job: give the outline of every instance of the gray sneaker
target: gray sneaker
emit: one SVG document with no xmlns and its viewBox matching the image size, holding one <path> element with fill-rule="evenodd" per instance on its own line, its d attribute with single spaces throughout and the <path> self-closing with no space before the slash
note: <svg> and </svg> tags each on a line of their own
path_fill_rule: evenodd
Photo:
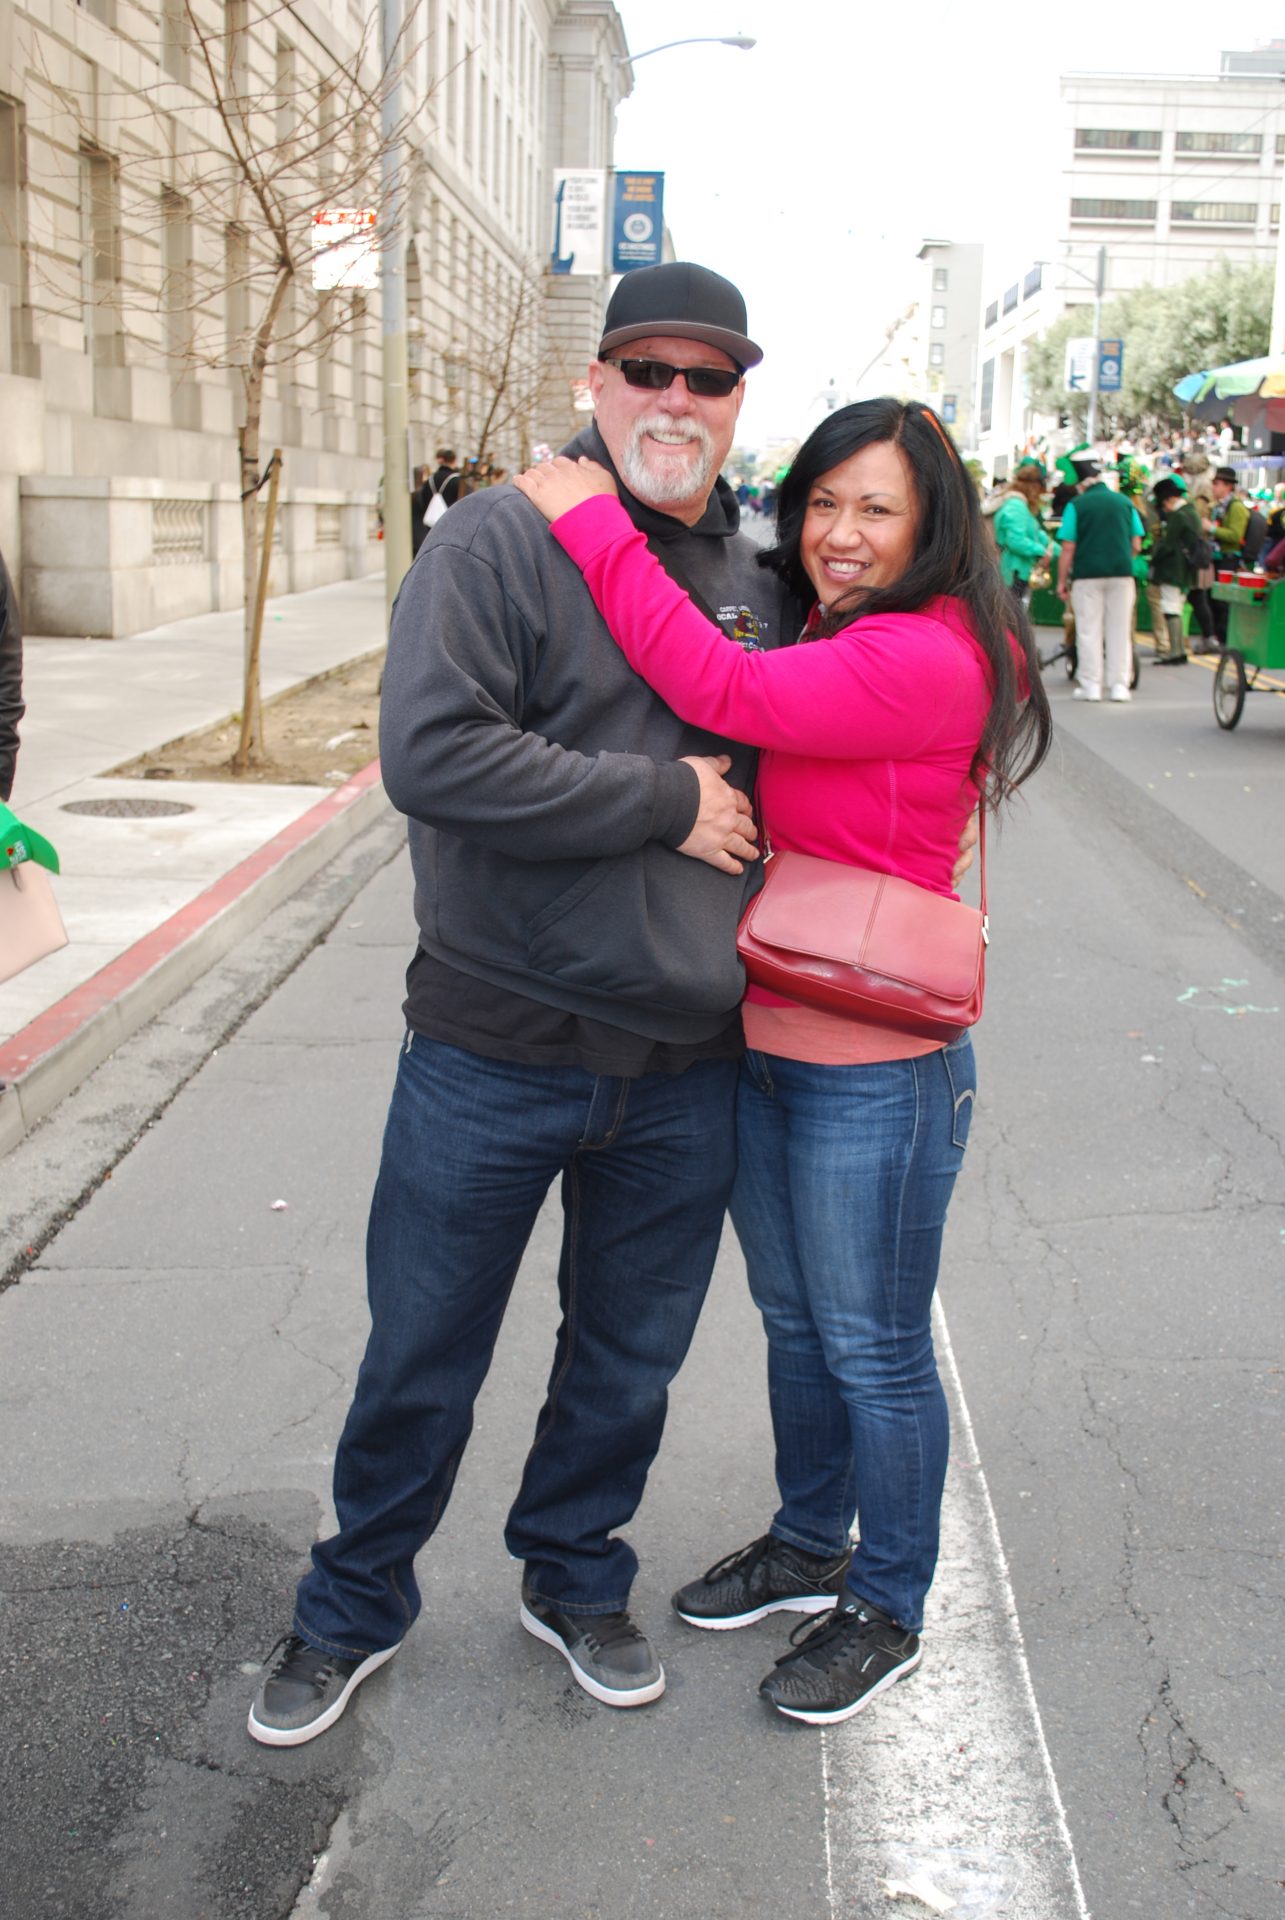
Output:
<svg viewBox="0 0 1285 1920">
<path fill-rule="evenodd" d="M 706 1574 L 674 1593 L 671 1605 L 690 1626 L 721 1630 L 743 1627 L 779 1611 L 811 1614 L 832 1611 L 841 1594 L 851 1555 L 850 1548 L 833 1559 L 823 1560 L 768 1534 L 717 1563 Z"/>
<path fill-rule="evenodd" d="M 647 1639 L 624 1611 L 602 1615 L 572 1614 L 562 1611 L 523 1586 L 520 1623 L 533 1636 L 556 1649 L 567 1662 L 577 1683 L 596 1700 L 614 1707 L 636 1707 L 656 1700 L 666 1688 L 663 1667 Z"/>
<path fill-rule="evenodd" d="M 373 1654 L 343 1657 L 318 1650 L 295 1634 L 280 1640 L 268 1658 L 280 1648 L 280 1655 L 263 1680 L 248 1718 L 248 1734 L 259 1743 L 271 1746 L 292 1746 L 305 1743 L 328 1729 L 343 1713 L 354 1691 L 367 1677 L 396 1654 L 397 1645 Z"/>
</svg>

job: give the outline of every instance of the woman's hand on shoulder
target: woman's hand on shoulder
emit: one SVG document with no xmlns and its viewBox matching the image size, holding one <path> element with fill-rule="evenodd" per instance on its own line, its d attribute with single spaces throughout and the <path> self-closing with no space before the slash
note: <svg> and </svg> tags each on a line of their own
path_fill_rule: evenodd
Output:
<svg viewBox="0 0 1285 1920">
<path fill-rule="evenodd" d="M 525 470 L 515 477 L 514 484 L 538 509 L 550 523 L 585 501 L 598 495 L 618 496 L 615 479 L 605 467 L 585 457 L 575 460 L 561 455 Z"/>
</svg>

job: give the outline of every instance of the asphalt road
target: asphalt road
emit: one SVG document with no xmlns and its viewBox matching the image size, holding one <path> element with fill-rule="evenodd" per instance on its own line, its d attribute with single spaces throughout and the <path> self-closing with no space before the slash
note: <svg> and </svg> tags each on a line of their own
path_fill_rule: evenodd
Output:
<svg viewBox="0 0 1285 1920">
<path fill-rule="evenodd" d="M 329 1462 L 364 1335 L 361 1234 L 399 1031 L 400 978 L 410 937 L 408 868 L 388 827 L 356 847 L 350 874 L 322 876 L 1 1164 L 19 1278 L 0 1298 L 0 1582 L 6 1619 L 0 1700 L 0 1880 L 6 1913 L 72 1920 L 325 1916 L 330 1920 L 751 1920 L 929 1913 L 921 1899 L 890 1905 L 884 1886 L 921 1877 L 973 1918 L 1267 1920 L 1281 1905 L 1282 1372 L 1285 882 L 1280 826 L 1285 703 L 1261 699 L 1231 736 L 1214 727 L 1206 671 L 1148 672 L 1133 706 L 1083 709 L 1052 670 L 1059 746 L 992 851 L 992 946 L 978 1116 L 947 1240 L 941 1337 L 956 1422 L 946 1535 L 921 1672 L 854 1722 L 823 1737 L 770 1715 L 754 1693 L 784 1637 L 770 1621 L 736 1634 L 695 1634 L 667 1618 L 669 1590 L 763 1528 L 772 1494 L 760 1340 L 731 1235 L 634 1536 L 642 1561 L 635 1610 L 662 1644 L 670 1688 L 656 1707 L 625 1715 L 594 1706 L 516 1623 L 517 1578 L 499 1537 L 552 1350 L 556 1216 L 545 1213 L 525 1262 L 452 1506 L 423 1563 L 426 1611 L 403 1650 L 332 1733 L 296 1752 L 267 1753 L 243 1734 L 256 1665 L 286 1626 L 294 1574 L 327 1510 Z"/>
</svg>

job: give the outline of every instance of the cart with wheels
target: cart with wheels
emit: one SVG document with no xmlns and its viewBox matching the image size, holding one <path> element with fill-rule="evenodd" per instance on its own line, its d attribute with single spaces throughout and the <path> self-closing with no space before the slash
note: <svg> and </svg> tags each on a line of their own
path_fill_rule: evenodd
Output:
<svg viewBox="0 0 1285 1920">
<path fill-rule="evenodd" d="M 1051 653 L 1040 653 L 1039 660 L 1042 669 L 1055 664 L 1055 660 L 1066 661 L 1066 678 L 1073 681 L 1079 668 L 1079 656 L 1076 652 L 1076 624 L 1068 616 L 1068 605 L 1050 585 L 1032 594 L 1030 612 L 1032 626 L 1061 626 L 1063 643 Z M 1137 683 L 1137 644 L 1129 646 L 1129 692 Z M 1148 605 L 1144 598 L 1140 607 Z"/>
<path fill-rule="evenodd" d="M 1248 692 L 1285 693 L 1285 685 L 1262 677 L 1274 671 L 1285 671 L 1285 587 L 1256 574 L 1219 572 L 1211 594 L 1229 608 L 1226 646 L 1222 649 L 1214 677 L 1213 704 L 1217 725 L 1226 730 L 1234 729 L 1241 719 Z"/>
</svg>

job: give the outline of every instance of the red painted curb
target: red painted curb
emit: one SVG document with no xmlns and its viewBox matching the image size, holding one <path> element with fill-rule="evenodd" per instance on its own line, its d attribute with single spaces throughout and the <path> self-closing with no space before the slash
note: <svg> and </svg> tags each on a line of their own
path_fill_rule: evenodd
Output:
<svg viewBox="0 0 1285 1920">
<path fill-rule="evenodd" d="M 37 1017 L 0 1048 L 0 1082 L 13 1083 L 68 1040 L 101 1011 L 148 974 L 159 963 L 217 917 L 291 853 L 353 805 L 380 780 L 380 761 L 376 759 L 333 793 L 329 794 L 182 908 Z"/>
</svg>

